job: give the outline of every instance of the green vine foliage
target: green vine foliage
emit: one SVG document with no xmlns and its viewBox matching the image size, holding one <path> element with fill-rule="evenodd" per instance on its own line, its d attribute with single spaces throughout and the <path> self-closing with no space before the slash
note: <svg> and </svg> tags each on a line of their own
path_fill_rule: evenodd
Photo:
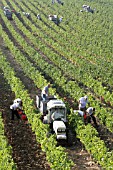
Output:
<svg viewBox="0 0 113 170">
<path fill-rule="evenodd" d="M 12 153 L 12 148 L 9 144 L 8 146 L 8 142 L 4 134 L 4 126 L 2 120 L 2 114 L 0 111 L 0 169 L 3 170 L 7 169 L 10 170 L 16 170 L 16 168 L 17 168 L 15 163 L 14 163 L 11 155 Z"/>
<path fill-rule="evenodd" d="M 22 31 L 29 40 L 31 45 L 27 44 L 24 38 L 14 30 L 13 26 L 7 20 L 1 11 L 2 18 L 6 24 L 13 36 L 18 42 L 21 47 L 35 64 L 43 70 L 53 79 L 54 83 L 59 85 L 62 89 L 60 93 L 64 92 L 69 94 L 75 101 L 87 92 L 88 93 L 91 106 L 96 107 L 96 113 L 101 123 L 105 125 L 113 133 L 113 125 L 112 121 L 113 117 L 111 108 L 106 108 L 107 105 L 102 104 L 97 98 L 103 96 L 106 103 L 110 101 L 113 107 L 113 92 L 108 90 L 113 87 L 112 78 L 112 69 L 113 65 L 112 58 L 112 40 L 113 34 L 112 30 L 113 26 L 112 9 L 113 2 L 110 0 L 94 1 L 88 0 L 92 8 L 96 8 L 94 15 L 87 13 L 80 13 L 80 10 L 84 2 L 83 0 L 79 1 L 75 0 L 65 1 L 65 6 L 60 6 L 56 4 L 52 6 L 49 1 L 44 0 L 40 1 L 27 1 L 26 5 L 23 1 L 18 1 L 19 8 L 15 2 L 11 1 L 12 6 L 18 11 L 20 8 L 29 9 L 31 12 L 33 9 L 32 18 L 33 23 L 22 15 L 22 18 L 26 25 L 30 27 L 29 31 L 14 15 L 14 19 L 18 28 Z M 69 117 L 70 124 L 72 125 L 78 136 L 85 146 L 86 148 L 100 164 L 108 170 L 112 170 L 113 160 L 113 153 L 106 148 L 104 142 L 99 138 L 96 130 L 89 125 L 84 127 L 82 120 L 72 112 Z M 49 153 L 51 150 L 46 146 L 46 142 L 52 143 L 53 150 L 56 144 L 54 137 L 46 138 L 46 134 L 48 127 L 41 124 L 38 116 L 34 116 L 33 100 L 25 100 L 29 98 L 26 91 L 21 93 L 21 88 L 16 89 L 18 87 L 15 82 L 11 82 L 9 78 L 9 82 L 16 95 L 20 92 L 24 101 L 26 113 L 31 113 L 27 115 L 37 136 L 37 140 L 39 140 L 42 145 L 43 150 Z M 41 75 L 39 71 L 34 68 L 33 64 L 29 62 L 25 56 L 21 52 L 13 43 L 9 38 L 0 25 L 1 35 L 6 43 L 7 46 L 27 76 L 33 80 L 37 87 L 41 88 L 48 82 Z M 53 23 L 48 20 L 47 16 L 53 12 L 65 17 L 64 18 L 60 28 Z M 54 152 L 50 154 L 56 156 L 55 161 L 49 157 L 48 153 L 47 157 L 51 163 L 52 169 L 56 168 L 58 159 Z M 40 10 L 43 22 L 39 21 L 37 22 L 35 16 L 37 12 L 37 8 Z M 53 64 L 48 64 L 36 49 L 37 47 Z M 7 78 L 13 75 L 13 71 L 8 68 L 8 72 L 4 74 Z M 60 161 L 58 165 L 68 168 L 68 165 L 64 166 L 66 164 Z M 40 131 L 37 133 L 37 128 L 34 122 L 40 127 Z M 56 90 L 51 89 L 51 93 L 56 93 Z M 2 1 L 5 7 L 7 5 L 6 1 Z M 83 89 L 83 85 L 87 87 L 87 91 Z M 13 81 L 19 82 L 14 76 Z M 49 28 L 44 22 L 49 24 Z M 4 63 L 4 68 L 8 66 Z M 73 80 L 68 80 L 70 76 Z M 63 149 L 57 148 L 61 151 Z M 23 89 L 25 88 L 21 85 Z M 44 143 L 46 147 L 44 148 Z"/>
<path fill-rule="evenodd" d="M 30 98 L 28 92 L 27 94 L 27 90 L 25 90 L 23 85 L 21 81 L 16 77 L 15 78 L 15 74 L 13 70 L 9 65 L 4 56 L 1 56 L 1 61 L 0 66 L 4 73 L 4 76 L 8 81 L 12 89 L 15 93 L 16 98 L 17 97 L 21 96 L 21 99 L 24 101 L 23 104 L 24 109 L 29 121 L 31 124 L 34 132 L 35 132 L 37 139 L 40 143 L 42 147 L 43 151 L 45 151 L 49 162 L 51 167 L 54 169 L 56 169 L 56 161 L 57 163 L 57 168 L 61 169 L 59 170 L 64 170 L 64 168 L 68 170 L 70 170 L 70 168 L 73 164 L 74 163 L 70 160 L 69 160 L 67 155 L 62 147 L 56 147 L 56 140 L 54 136 L 47 138 L 47 133 L 48 127 L 42 123 L 40 119 L 39 120 L 39 115 L 35 115 L 34 110 L 33 102 Z M 59 157 L 60 155 L 60 159 L 58 159 Z M 51 159 L 52 157 L 52 161 Z"/>
<path fill-rule="evenodd" d="M 81 141 L 81 142 L 85 144 L 84 145 L 86 149 L 86 151 L 87 149 L 89 153 L 90 152 L 93 156 L 103 168 L 106 168 L 107 170 L 112 169 L 113 161 L 113 152 L 106 148 L 105 144 L 103 140 L 100 140 L 99 136 L 98 138 L 98 133 L 89 123 L 86 127 L 83 123 L 83 122 L 82 118 L 77 115 L 77 114 L 73 112 L 73 110 L 72 109 L 70 116 L 69 114 L 70 125 L 71 123 L 73 127 L 76 131 L 78 139 L 79 137 Z M 75 122 L 77 123 L 74 123 Z"/>
</svg>

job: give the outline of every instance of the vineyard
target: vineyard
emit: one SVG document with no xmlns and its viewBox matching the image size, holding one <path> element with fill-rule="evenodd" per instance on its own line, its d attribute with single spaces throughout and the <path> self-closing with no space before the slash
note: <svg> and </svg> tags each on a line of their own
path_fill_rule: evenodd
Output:
<svg viewBox="0 0 113 170">
<path fill-rule="evenodd" d="M 60 4 L 56 0 L 53 4 L 51 0 L 11 0 L 1 0 L 0 3 L 0 170 L 75 170 L 113 170 L 113 83 L 112 79 L 113 75 L 113 18 L 112 16 L 113 0 L 80 0 L 63 0 L 64 4 Z M 65 103 L 67 108 L 69 123 L 72 129 L 76 134 L 76 143 L 72 146 L 67 146 L 57 145 L 57 143 L 55 135 L 46 136 L 49 129 L 48 124 L 43 124 L 40 118 L 41 114 L 36 107 L 36 95 L 40 93 L 43 87 L 51 83 L 50 94 L 55 95 Z M 78 110 L 78 99 L 86 94 L 91 107 L 95 107 L 96 110 L 95 114 L 98 124 L 97 128 L 91 124 L 85 125 L 82 119 L 74 110 Z M 15 117 L 14 121 L 11 120 L 10 109 L 10 105 L 15 98 L 22 98 L 24 110 L 28 118 L 29 125 L 24 124 Z M 63 20 L 58 25 L 48 19 L 48 15 L 56 15 Z M 4 6 L 12 10 L 12 20 L 9 20 L 4 13 Z M 93 13 L 84 11 L 82 7 L 85 4 L 90 6 L 94 11 Z M 30 17 L 26 17 L 25 12 L 30 14 Z M 42 19 L 36 18 L 39 13 Z"/>
</svg>

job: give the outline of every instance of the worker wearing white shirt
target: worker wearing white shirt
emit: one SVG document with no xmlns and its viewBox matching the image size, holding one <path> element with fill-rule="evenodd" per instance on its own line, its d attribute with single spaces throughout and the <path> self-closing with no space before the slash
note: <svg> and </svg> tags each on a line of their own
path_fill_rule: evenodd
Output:
<svg viewBox="0 0 113 170">
<path fill-rule="evenodd" d="M 37 14 L 37 19 L 40 20 L 41 20 L 40 14 Z"/>
<path fill-rule="evenodd" d="M 20 118 L 20 117 L 18 113 L 18 109 L 21 109 L 21 107 L 20 103 L 13 103 L 10 107 L 12 116 L 11 119 L 12 120 L 14 120 L 14 115 L 16 115 L 19 120 Z"/>
<path fill-rule="evenodd" d="M 86 110 L 88 115 L 90 116 L 95 112 L 95 108 L 91 107 L 90 107 Z"/>
<path fill-rule="evenodd" d="M 86 105 L 88 101 L 88 97 L 86 96 L 82 97 L 79 99 L 79 110 L 84 111 L 86 110 Z"/>
<path fill-rule="evenodd" d="M 86 111 L 88 117 L 88 121 L 90 124 L 91 120 L 91 118 L 96 126 L 97 126 L 97 124 L 96 119 L 94 115 L 95 111 L 95 108 L 93 107 L 89 107 Z"/>
<path fill-rule="evenodd" d="M 21 105 L 22 101 L 20 98 L 18 98 L 14 100 L 13 103 L 20 103 Z"/>
</svg>

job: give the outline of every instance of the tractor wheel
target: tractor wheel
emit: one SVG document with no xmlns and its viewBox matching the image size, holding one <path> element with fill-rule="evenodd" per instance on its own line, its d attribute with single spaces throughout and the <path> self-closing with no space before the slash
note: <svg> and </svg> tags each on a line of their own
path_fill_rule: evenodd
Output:
<svg viewBox="0 0 113 170">
<path fill-rule="evenodd" d="M 75 144 L 76 142 L 76 135 L 77 134 L 73 133 L 70 129 L 67 134 L 67 142 L 69 146 L 71 146 Z"/>
</svg>

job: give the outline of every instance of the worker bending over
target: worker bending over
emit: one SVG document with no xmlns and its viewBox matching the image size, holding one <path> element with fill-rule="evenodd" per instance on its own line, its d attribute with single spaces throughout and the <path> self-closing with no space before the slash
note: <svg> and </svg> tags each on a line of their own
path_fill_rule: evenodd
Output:
<svg viewBox="0 0 113 170">
<path fill-rule="evenodd" d="M 91 119 L 96 127 L 98 126 L 98 125 L 96 121 L 96 119 L 94 115 L 95 111 L 95 108 L 91 107 L 90 106 L 87 110 L 83 111 L 79 110 L 77 111 L 80 116 L 84 118 L 83 119 L 86 126 L 88 123 L 91 123 Z"/>
<path fill-rule="evenodd" d="M 92 119 L 96 127 L 97 125 L 98 127 L 96 120 L 95 115 L 94 117 L 95 109 L 94 107 L 89 107 L 86 111 L 88 124 L 89 122 L 90 124 Z"/>
<path fill-rule="evenodd" d="M 14 116 L 15 114 L 17 118 L 20 119 L 20 117 L 18 113 L 18 110 L 21 109 L 22 109 L 22 103 L 21 99 L 17 98 L 19 99 L 15 99 L 13 103 L 10 107 L 11 111 L 11 120 L 14 120 Z"/>
</svg>

